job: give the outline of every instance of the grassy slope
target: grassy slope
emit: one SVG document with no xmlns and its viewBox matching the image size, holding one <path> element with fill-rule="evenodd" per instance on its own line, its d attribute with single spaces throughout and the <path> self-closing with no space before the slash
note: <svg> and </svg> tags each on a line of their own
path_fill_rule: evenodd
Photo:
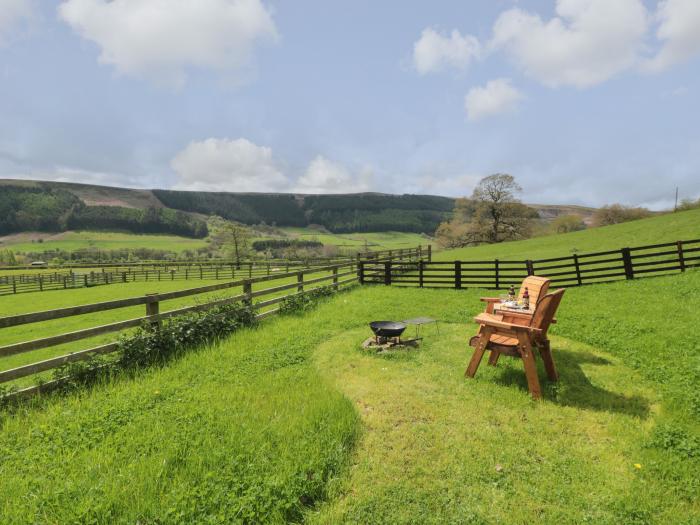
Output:
<svg viewBox="0 0 700 525">
<path fill-rule="evenodd" d="M 464 339 L 475 330 L 468 319 L 481 308 L 478 291 L 424 290 L 369 287 L 340 296 L 306 316 L 275 319 L 159 369 L 68 397 L 46 400 L 44 405 L 0 416 L 0 518 L 3 523 L 88 521 L 105 522 L 217 522 L 299 519 L 303 504 L 331 495 L 328 503 L 305 517 L 318 522 L 567 523 L 696 523 L 699 518 L 697 470 L 700 466 L 698 356 L 688 351 L 700 336 L 695 320 L 700 303 L 700 273 L 569 290 L 563 302 L 554 347 L 562 378 L 560 385 L 547 385 L 544 403 L 530 402 L 519 363 L 503 359 L 496 370 L 483 366 L 474 382 L 461 377 L 469 354 Z M 425 346 L 419 352 L 385 358 L 362 354 L 356 347 L 367 334 L 365 322 L 376 317 L 403 318 L 428 314 L 443 320 L 439 336 L 428 326 Z M 361 438 L 351 457 L 352 467 L 338 477 L 357 432 L 356 417 L 361 418 Z M 654 297 L 639 313 L 620 304 L 637 304 Z M 672 331 L 659 316 L 673 309 Z"/>
<path fill-rule="evenodd" d="M 82 249 L 96 248 L 107 250 L 148 248 L 178 252 L 185 250 L 195 250 L 208 244 L 203 240 L 170 235 L 154 235 L 123 233 L 80 231 L 76 232 L 72 231 L 54 235 L 39 234 L 40 237 L 45 239 L 42 243 L 32 242 L 33 234 L 25 234 L 17 235 L 0 244 L 0 248 L 6 248 L 18 252 L 38 252 L 57 249 L 71 251 Z"/>
<path fill-rule="evenodd" d="M 575 250 L 580 253 L 618 249 L 622 247 L 654 244 L 700 238 L 700 209 L 669 214 L 612 226 L 590 229 L 584 231 L 533 238 L 528 240 L 442 251 L 435 256 L 435 260 L 474 260 L 499 258 L 519 260 L 545 258 L 570 255 Z"/>
</svg>

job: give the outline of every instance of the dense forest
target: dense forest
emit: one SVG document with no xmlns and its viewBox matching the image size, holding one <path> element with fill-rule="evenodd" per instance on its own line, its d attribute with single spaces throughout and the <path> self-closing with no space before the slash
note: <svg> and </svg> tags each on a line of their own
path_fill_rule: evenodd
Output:
<svg viewBox="0 0 700 525">
<path fill-rule="evenodd" d="M 137 233 L 159 233 L 172 234 L 190 237 L 204 237 L 209 233 L 205 222 L 181 211 L 164 208 L 151 207 L 140 209 L 115 206 L 88 206 L 71 192 L 55 187 L 24 187 L 3 185 L 0 191 L 0 235 L 26 231 L 57 232 L 76 229 L 117 231 L 122 230 Z"/>
<path fill-rule="evenodd" d="M 393 231 L 432 233 L 452 210 L 454 206 L 454 199 L 434 196 L 369 194 L 319 195 L 298 196 L 286 194 L 239 194 L 153 190 L 154 195 L 166 206 L 184 211 L 218 215 L 224 218 L 248 224 L 266 223 L 281 226 L 304 226 L 310 224 L 318 224 L 335 233 Z"/>
<path fill-rule="evenodd" d="M 262 223 L 273 224 L 280 226 L 303 226 L 307 224 L 304 213 L 292 194 L 244 194 L 158 190 L 153 190 L 153 194 L 167 207 L 190 212 L 195 212 L 207 215 L 217 215 L 226 219 L 247 224 L 258 224 Z"/>
</svg>

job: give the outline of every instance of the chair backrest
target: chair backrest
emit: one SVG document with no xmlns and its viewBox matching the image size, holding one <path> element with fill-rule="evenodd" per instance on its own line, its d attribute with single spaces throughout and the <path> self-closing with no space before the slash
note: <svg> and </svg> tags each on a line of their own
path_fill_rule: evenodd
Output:
<svg viewBox="0 0 700 525">
<path fill-rule="evenodd" d="M 518 294 L 518 299 L 522 299 L 525 290 L 527 287 L 530 298 L 530 303 L 534 309 L 541 298 L 545 296 L 549 288 L 551 280 L 549 278 L 537 276 L 529 276 L 524 279 Z"/>
<path fill-rule="evenodd" d="M 542 330 L 541 336 L 545 337 L 561 301 L 563 295 L 565 291 L 564 289 L 560 289 L 544 296 L 538 303 L 531 320 L 530 326 Z"/>
</svg>

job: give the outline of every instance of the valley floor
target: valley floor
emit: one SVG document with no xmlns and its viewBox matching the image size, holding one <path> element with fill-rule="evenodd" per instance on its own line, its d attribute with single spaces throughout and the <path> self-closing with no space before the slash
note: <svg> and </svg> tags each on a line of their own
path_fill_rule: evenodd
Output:
<svg viewBox="0 0 700 525">
<path fill-rule="evenodd" d="M 168 364 L 70 395 L 49 397 L 22 408 L 0 412 L 0 522 L 5 523 L 153 523 L 246 523 L 300 521 L 319 523 L 518 523 L 689 524 L 700 521 L 700 395 L 700 331 L 695 320 L 700 303 L 700 272 L 567 290 L 552 343 L 562 381 L 545 385 L 543 402 L 531 402 L 520 363 L 502 358 L 497 369 L 483 365 L 474 381 L 462 377 L 471 352 L 465 342 L 476 330 L 470 319 L 481 309 L 480 290 L 419 290 L 369 286 L 342 293 L 305 315 L 275 318 Z M 439 335 L 433 326 L 424 327 L 421 349 L 384 355 L 368 354 L 358 348 L 368 334 L 367 322 L 381 318 L 402 319 L 423 315 L 441 319 Z"/>
</svg>

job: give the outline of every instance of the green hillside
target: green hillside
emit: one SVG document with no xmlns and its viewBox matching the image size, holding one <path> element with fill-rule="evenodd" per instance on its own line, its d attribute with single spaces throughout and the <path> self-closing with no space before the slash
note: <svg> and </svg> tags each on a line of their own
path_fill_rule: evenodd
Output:
<svg viewBox="0 0 700 525">
<path fill-rule="evenodd" d="M 436 254 L 435 260 L 474 260 L 500 258 L 517 260 L 545 258 L 563 256 L 578 253 L 595 252 L 629 247 L 700 238 L 700 209 L 667 214 L 621 224 L 590 229 L 582 231 L 534 238 L 526 240 L 448 250 Z"/>
</svg>

